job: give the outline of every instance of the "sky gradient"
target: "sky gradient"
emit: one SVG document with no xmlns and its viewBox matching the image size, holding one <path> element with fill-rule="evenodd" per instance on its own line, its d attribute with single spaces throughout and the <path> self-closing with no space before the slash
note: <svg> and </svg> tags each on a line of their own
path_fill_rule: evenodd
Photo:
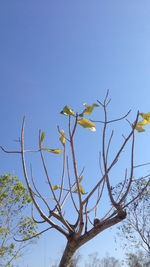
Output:
<svg viewBox="0 0 150 267">
<path fill-rule="evenodd" d="M 97 0 L 93 1 L 87 0 L 69 0 L 57 1 L 47 0 L 42 1 L 38 0 L 5 0 L 0 3 L 0 95 L 1 145 L 10 150 L 17 150 L 18 144 L 13 141 L 19 138 L 23 116 L 26 115 L 25 142 L 27 148 L 35 148 L 38 144 L 38 130 L 42 128 L 46 133 L 47 139 L 46 143 L 53 148 L 60 146 L 57 125 L 63 128 L 67 120 L 59 113 L 66 104 L 75 110 L 82 110 L 82 103 L 93 104 L 98 98 L 101 102 L 106 94 L 107 88 L 109 88 L 112 101 L 109 108 L 109 117 L 114 118 L 124 115 L 128 110 L 133 109 L 129 120 L 134 121 L 137 110 L 144 112 L 150 112 L 149 100 L 150 96 L 150 6 L 149 0 L 122 1 L 118 0 Z M 33 246 L 31 252 L 18 263 L 23 267 L 50 267 L 52 262 L 62 251 L 66 240 L 55 231 L 51 231 L 40 239 L 37 245 Z M 82 167 L 85 163 L 87 167 L 87 180 L 92 176 L 91 184 L 98 173 L 98 155 L 101 143 L 98 132 L 92 133 L 85 129 L 79 129 L 76 141 L 77 146 L 76 150 L 79 160 L 83 160 Z M 103 233 L 88 243 L 81 249 L 81 253 L 85 256 L 97 250 L 103 258 L 108 251 L 111 255 L 119 256 L 123 253 L 121 249 L 114 251 L 113 229 Z M 13 172 L 24 182 L 21 162 L 18 156 L 7 155 L 0 151 L 0 171 L 8 173 Z M 150 127 L 147 125 L 147 131 L 136 137 L 137 144 L 136 149 L 136 163 L 149 162 L 149 141 Z M 95 110 L 92 119 L 102 119 L 103 114 L 101 110 Z M 51 165 L 52 174 L 57 176 L 57 161 Z M 118 129 L 120 136 L 129 127 L 126 123 Z M 35 170 L 35 176 L 40 172 L 38 165 L 34 160 Z M 114 147 L 120 145 L 118 135 L 115 140 Z M 29 154 L 29 162 L 33 158 Z"/>
</svg>

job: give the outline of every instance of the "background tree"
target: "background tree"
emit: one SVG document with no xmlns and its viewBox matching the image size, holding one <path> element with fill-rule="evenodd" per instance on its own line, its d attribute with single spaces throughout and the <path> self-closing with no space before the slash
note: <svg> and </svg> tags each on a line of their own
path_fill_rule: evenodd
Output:
<svg viewBox="0 0 150 267">
<path fill-rule="evenodd" d="M 127 263 L 129 267 L 149 267 L 150 265 L 150 257 L 148 253 L 146 252 L 144 253 L 143 251 L 139 250 L 135 252 L 137 253 L 136 254 L 132 253 L 130 253 L 126 254 L 126 263 Z"/>
<path fill-rule="evenodd" d="M 136 254 L 132 252 L 126 253 L 125 258 L 121 260 L 118 260 L 118 259 L 114 257 L 109 255 L 109 253 L 106 253 L 105 257 L 101 258 L 99 257 L 99 253 L 97 252 L 89 254 L 86 260 L 87 261 L 81 262 L 82 255 L 79 252 L 74 255 L 72 260 L 71 267 L 79 267 L 84 265 L 86 267 L 120 267 L 124 266 L 133 267 L 149 267 L 150 265 L 150 258 L 147 252 L 145 252 L 141 250 L 137 250 L 136 253 Z M 57 267 L 58 265 L 59 264 L 55 264 L 50 267 Z"/>
<path fill-rule="evenodd" d="M 4 174 L 0 176 L 0 266 L 4 267 L 5 266 L 10 266 L 13 260 L 22 255 L 23 249 L 29 242 L 27 244 L 23 243 L 17 243 L 13 238 L 20 238 L 25 239 L 30 237 L 36 234 L 36 229 L 37 227 L 35 222 L 28 216 L 24 214 L 26 208 L 31 201 L 31 199 L 26 189 L 16 176 Z"/>
<path fill-rule="evenodd" d="M 80 253 L 75 253 L 75 254 L 72 259 L 70 266 L 71 267 L 78 267 L 80 263 L 81 257 Z"/>
<path fill-rule="evenodd" d="M 88 256 L 88 261 L 86 262 L 85 267 L 120 267 L 122 266 L 120 261 L 117 259 L 113 257 L 108 254 L 103 258 L 101 260 L 98 256 L 98 252 L 90 254 Z"/>
<path fill-rule="evenodd" d="M 119 236 L 123 238 L 123 244 L 125 248 L 130 248 L 130 247 L 139 249 L 140 247 L 144 249 L 150 256 L 150 186 L 148 186 L 144 191 L 142 195 L 133 203 L 128 207 L 128 210 L 127 217 L 118 228 L 119 228 Z M 142 177 L 137 180 L 134 181 L 134 185 L 130 191 L 129 195 L 130 199 L 134 198 L 134 196 L 140 192 L 142 187 L 147 183 L 146 177 Z"/>
<path fill-rule="evenodd" d="M 1 147 L 4 152 L 11 153 L 16 153 L 21 155 L 24 174 L 27 186 L 29 190 L 33 203 L 41 218 L 40 223 L 48 223 L 50 226 L 44 230 L 55 229 L 65 236 L 67 240 L 67 244 L 60 262 L 59 267 L 70 266 L 73 256 L 77 249 L 103 231 L 120 222 L 126 218 L 126 207 L 140 196 L 147 186 L 148 182 L 142 189 L 141 192 L 134 197 L 131 201 L 126 200 L 133 181 L 134 159 L 135 129 L 140 132 L 144 131 L 143 127 L 138 122 L 139 114 L 138 112 L 134 123 L 128 123 L 129 130 L 125 138 L 124 134 L 119 148 L 114 147 L 113 152 L 113 159 L 111 155 L 110 148 L 114 132 L 111 127 L 112 123 L 125 119 L 129 113 L 122 117 L 117 119 L 108 119 L 107 108 L 110 101 L 108 91 L 103 103 L 98 100 L 98 104 L 88 105 L 84 103 L 84 110 L 75 113 L 69 106 L 65 106 L 60 113 L 68 117 L 68 128 L 69 136 L 65 137 L 65 131 L 58 128 L 63 149 L 55 149 L 43 147 L 43 143 L 45 135 L 44 132 L 39 131 L 39 148 L 36 150 L 24 150 L 24 135 L 25 117 L 23 121 L 21 135 L 21 151 L 7 151 Z M 78 125 L 96 132 L 95 123 L 102 125 L 102 150 L 100 156 L 100 167 L 101 175 L 95 181 L 93 188 L 89 187 L 86 181 L 86 191 L 81 184 L 84 180 L 84 167 L 80 171 L 77 163 L 74 138 L 77 131 Z M 31 180 L 29 179 L 27 171 L 28 167 L 25 162 L 25 152 L 39 152 L 40 154 L 47 183 L 50 191 L 47 197 L 37 186 L 33 174 L 32 166 L 30 164 L 31 174 Z M 50 177 L 48 173 L 44 152 L 48 152 L 56 154 L 63 153 L 63 164 L 62 177 L 60 183 L 56 185 Z M 118 167 L 118 176 L 122 177 L 123 174 L 119 167 L 118 163 L 125 148 L 127 149 L 128 157 L 129 171 L 127 171 L 127 166 L 125 166 L 123 187 L 120 190 L 119 194 L 113 195 L 111 184 L 114 185 L 114 180 L 112 180 L 113 169 Z M 84 116 L 92 114 L 94 108 L 98 108 L 102 106 L 104 113 L 104 120 L 94 121 L 87 120 Z M 72 211 L 70 215 L 65 207 L 68 200 Z M 71 153 L 70 158 L 66 153 L 66 142 L 70 149 Z M 68 180 L 65 179 L 65 174 L 67 174 Z"/>
</svg>

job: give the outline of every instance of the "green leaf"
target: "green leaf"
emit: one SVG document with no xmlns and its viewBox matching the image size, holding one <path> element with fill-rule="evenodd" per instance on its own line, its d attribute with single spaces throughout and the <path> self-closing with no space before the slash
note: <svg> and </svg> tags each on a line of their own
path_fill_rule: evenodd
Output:
<svg viewBox="0 0 150 267">
<path fill-rule="evenodd" d="M 65 141 L 65 133 L 63 129 L 61 131 L 60 139 L 59 139 L 61 142 L 64 147 Z"/>
<path fill-rule="evenodd" d="M 14 176 L 13 178 L 12 174 L 8 175 L 4 174 L 0 176 L 0 235 L 1 243 L 5 244 L 0 252 L 0 256 L 3 257 L 7 258 L 7 256 L 13 256 L 15 253 L 15 245 L 16 247 L 15 241 L 11 238 L 17 234 L 20 236 L 20 239 L 23 239 L 27 237 L 29 232 L 31 233 L 31 236 L 34 235 L 36 228 L 35 230 L 36 225 L 32 220 L 32 218 L 28 219 L 28 218 L 22 216 L 22 213 L 24 210 L 28 205 L 28 201 L 30 198 L 26 188 L 24 187 L 22 182 L 21 182 Z M 13 243 L 9 243 L 12 239 Z M 25 223 L 23 225 L 23 219 Z M 32 232 L 29 230 L 32 229 Z M 17 224 L 17 228 L 16 230 L 16 226 Z"/>
<path fill-rule="evenodd" d="M 84 118 L 81 119 L 77 121 L 79 125 L 80 124 L 82 127 L 87 128 L 92 131 L 96 131 L 95 126 L 95 124 Z"/>
<path fill-rule="evenodd" d="M 40 147 L 42 147 L 43 140 L 45 136 L 45 132 L 42 132 L 40 140 Z"/>
<path fill-rule="evenodd" d="M 70 108 L 67 104 L 60 113 L 64 115 L 70 115 L 74 116 L 74 111 L 70 109 Z"/>
<path fill-rule="evenodd" d="M 56 185 L 51 188 L 54 190 L 56 190 L 60 188 L 60 186 L 58 185 Z"/>
<path fill-rule="evenodd" d="M 63 150 L 57 149 L 53 149 L 43 148 L 41 149 L 52 153 L 59 154 L 63 152 Z"/>
</svg>

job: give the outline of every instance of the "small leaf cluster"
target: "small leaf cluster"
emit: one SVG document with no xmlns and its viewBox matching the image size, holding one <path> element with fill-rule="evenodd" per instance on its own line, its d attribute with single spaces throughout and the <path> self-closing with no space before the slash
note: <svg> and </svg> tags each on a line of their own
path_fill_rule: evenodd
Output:
<svg viewBox="0 0 150 267">
<path fill-rule="evenodd" d="M 89 105 L 88 106 L 85 102 L 84 104 L 82 104 L 86 107 L 85 108 L 78 116 L 82 118 L 80 119 L 79 120 L 78 118 L 77 123 L 84 128 L 86 128 L 92 131 L 96 131 L 95 124 L 85 118 L 83 118 L 85 114 L 88 115 L 89 115 L 94 111 L 92 110 L 96 107 L 99 107 L 99 105 L 94 103 L 95 104 Z M 60 113 L 67 116 L 67 115 L 74 116 L 75 116 L 75 114 L 73 110 L 67 105 L 66 105 Z M 77 113 L 76 114 L 77 116 Z"/>
<path fill-rule="evenodd" d="M 28 238 L 36 234 L 35 229 L 37 229 L 37 225 L 35 225 L 35 224 L 32 219 L 33 218 L 31 218 L 28 216 L 24 217 L 26 216 L 22 215 L 20 223 L 18 229 L 19 234 L 22 236 L 24 236 L 24 238 Z"/>
<path fill-rule="evenodd" d="M 83 118 L 85 114 L 88 115 L 90 115 L 93 111 L 95 107 L 99 107 L 99 105 L 94 103 L 95 104 L 89 105 L 85 104 L 87 103 L 82 104 L 86 107 L 84 109 L 78 116 L 76 112 L 76 116 L 82 117 L 79 120 L 78 118 L 77 123 L 84 128 L 86 128 L 92 131 L 96 131 L 95 124 L 85 118 Z M 63 150 L 59 149 L 55 149 L 45 148 L 41 147 L 43 146 L 43 141 L 45 136 L 45 132 L 42 132 L 40 138 L 40 148 L 41 150 L 50 152 L 55 154 L 59 154 L 63 152 Z M 62 110 L 60 113 L 66 116 L 71 116 L 75 117 L 75 113 L 67 104 Z M 60 132 L 60 137 L 59 139 L 62 145 L 65 146 L 65 133 L 63 129 Z M 81 194 L 85 194 L 85 190 L 83 188 L 80 183 L 82 180 L 83 176 L 79 178 L 79 186 Z M 54 190 L 60 189 L 60 187 L 59 185 L 55 185 L 51 188 Z M 74 193 L 77 193 L 78 191 L 77 187 L 76 189 L 75 187 Z"/>
<path fill-rule="evenodd" d="M 145 132 L 145 129 L 142 127 L 148 124 L 149 122 L 150 124 L 150 111 L 149 113 L 145 113 L 143 112 L 138 114 L 141 115 L 143 119 L 142 121 L 141 121 L 136 124 L 136 128 L 135 129 L 139 132 Z"/>
<path fill-rule="evenodd" d="M 80 184 L 83 178 L 83 177 L 82 175 L 79 179 L 79 187 L 81 194 L 84 194 L 82 195 L 86 194 L 85 191 L 81 185 L 82 184 Z M 74 193 L 77 193 L 78 192 L 78 188 L 77 187 L 74 189 Z"/>
<path fill-rule="evenodd" d="M 59 154 L 63 152 L 61 149 L 57 149 L 45 148 L 42 147 L 44 138 L 45 136 L 45 132 L 42 132 L 40 139 L 40 149 L 46 151 L 56 154 Z"/>
<path fill-rule="evenodd" d="M 80 125 L 85 128 L 87 128 L 92 131 L 96 131 L 95 126 L 95 124 L 85 118 L 83 118 L 84 114 L 89 115 L 94 111 L 92 110 L 96 107 L 98 107 L 100 106 L 96 104 L 90 105 L 86 105 L 88 104 L 84 103 L 85 109 L 77 116 L 82 117 L 82 119 L 78 119 L 77 122 Z M 40 138 L 40 149 L 46 151 L 56 154 L 59 154 L 63 152 L 64 151 L 60 149 L 44 148 L 43 147 L 43 141 L 45 137 L 45 132 L 42 132 Z M 71 116 L 75 117 L 75 114 L 73 110 L 67 105 L 66 105 L 60 113 L 67 116 Z M 62 129 L 60 133 L 61 133 L 60 137 L 59 139 L 63 146 L 65 145 L 65 133 L 63 129 Z"/>
<path fill-rule="evenodd" d="M 8 175 L 6 174 L 4 174 L 0 176 L 0 212 L 3 212 L 1 211 L 5 209 L 3 208 L 8 208 L 12 206 L 12 203 L 14 208 L 15 206 L 17 210 L 18 209 L 22 206 L 20 205 L 26 205 L 26 204 L 31 202 L 31 199 L 28 193 L 26 188 L 24 187 L 22 182 L 18 181 L 20 180 L 15 176 L 12 176 L 12 174 Z"/>
<path fill-rule="evenodd" d="M 76 113 L 76 117 L 77 116 L 81 117 L 81 119 L 79 119 L 78 118 L 77 123 L 84 128 L 86 128 L 92 131 L 96 131 L 95 124 L 85 118 L 83 118 L 85 114 L 88 115 L 90 115 L 95 107 L 99 107 L 100 106 L 96 104 L 88 105 L 86 103 L 82 104 L 86 107 L 84 109 L 78 116 L 78 113 Z M 67 104 L 60 113 L 66 116 L 71 116 L 75 117 L 75 113 Z M 60 140 L 63 146 L 65 145 L 65 133 L 63 129 L 61 131 Z M 82 175 L 79 179 L 79 188 L 82 195 L 86 194 L 85 191 L 81 185 L 82 184 L 80 184 L 83 178 L 83 176 Z M 59 185 L 55 185 L 51 188 L 54 190 L 60 189 L 60 187 Z M 46 135 L 42 133 L 41 138 L 41 144 L 43 141 L 43 136 L 45 136 Z M 77 193 L 78 192 L 78 188 L 76 187 L 73 192 L 73 193 Z M 56 151 L 52 153 L 55 153 L 59 150 L 54 150 Z M 45 150 L 49 150 L 47 149 L 42 149 Z M 51 150 L 50 152 L 52 152 Z"/>
</svg>

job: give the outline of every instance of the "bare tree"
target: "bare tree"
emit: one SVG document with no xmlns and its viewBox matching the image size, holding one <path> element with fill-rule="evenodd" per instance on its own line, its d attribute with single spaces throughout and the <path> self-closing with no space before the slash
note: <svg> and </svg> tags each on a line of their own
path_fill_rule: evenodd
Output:
<svg viewBox="0 0 150 267">
<path fill-rule="evenodd" d="M 21 155 L 24 174 L 27 186 L 34 206 L 37 210 L 42 220 L 38 223 L 46 223 L 50 225 L 45 231 L 49 229 L 55 229 L 65 236 L 67 240 L 66 247 L 60 261 L 59 267 L 65 267 L 70 266 L 73 256 L 77 250 L 79 248 L 87 242 L 103 231 L 120 222 L 126 218 L 126 207 L 140 196 L 147 186 L 149 181 L 133 199 L 127 202 L 127 197 L 133 181 L 134 161 L 135 131 L 139 116 L 139 112 L 137 113 L 134 124 L 128 122 L 129 130 L 127 137 L 123 136 L 122 142 L 119 149 L 115 153 L 114 157 L 110 162 L 110 147 L 114 133 L 113 129 L 109 138 L 107 135 L 107 130 L 108 126 L 115 122 L 115 123 L 127 117 L 130 111 L 121 118 L 108 120 L 107 108 L 110 101 L 109 96 L 109 92 L 108 90 L 106 96 L 103 102 L 98 101 L 98 104 L 94 104 L 91 106 L 84 104 L 85 108 L 81 114 L 70 109 L 70 106 L 65 106 L 61 113 L 68 117 L 68 122 L 69 136 L 66 138 L 64 131 L 58 129 L 61 135 L 60 139 L 63 145 L 63 168 L 60 185 L 53 185 L 50 176 L 49 176 L 44 155 L 44 151 L 48 151 L 54 153 L 58 153 L 62 152 L 61 150 L 57 150 L 47 148 L 43 148 L 43 140 L 46 133 L 39 131 L 39 150 L 24 150 L 24 135 L 25 117 L 23 120 L 21 135 L 21 151 L 7 151 L 1 146 L 2 150 L 8 153 L 18 153 Z M 89 192 L 85 194 L 85 191 L 81 185 L 81 181 L 83 177 L 84 168 L 79 173 L 75 152 L 74 139 L 78 124 L 95 132 L 95 123 L 102 125 L 102 149 L 100 159 L 100 165 L 101 175 L 98 179 L 93 188 L 88 188 Z M 40 154 L 45 174 L 45 175 L 50 192 L 49 193 L 50 197 L 45 197 L 37 187 L 33 176 L 32 165 L 31 168 L 31 175 L 32 187 L 28 175 L 25 160 L 25 153 L 30 152 L 40 152 Z M 129 149 L 130 145 L 130 150 L 129 154 L 130 160 L 129 166 L 130 170 L 128 175 L 127 166 L 125 166 L 124 183 L 119 193 L 114 196 L 112 191 L 111 182 L 112 182 L 110 174 L 126 147 Z M 100 105 L 104 111 L 104 121 L 90 121 L 83 117 L 90 114 L 94 108 Z M 69 219 L 65 205 L 68 200 L 72 203 L 72 213 L 74 218 L 74 222 L 72 225 L 72 214 Z M 70 147 L 71 153 L 70 157 L 66 156 L 66 145 L 65 140 Z M 106 202 L 106 197 L 108 197 L 108 210 L 101 212 Z M 65 173 L 67 173 L 68 179 L 68 186 L 65 180 Z M 73 169 L 70 168 L 70 161 L 72 161 Z M 100 216 L 97 215 L 99 211 Z M 119 174 L 119 169 L 117 173 Z"/>
</svg>

